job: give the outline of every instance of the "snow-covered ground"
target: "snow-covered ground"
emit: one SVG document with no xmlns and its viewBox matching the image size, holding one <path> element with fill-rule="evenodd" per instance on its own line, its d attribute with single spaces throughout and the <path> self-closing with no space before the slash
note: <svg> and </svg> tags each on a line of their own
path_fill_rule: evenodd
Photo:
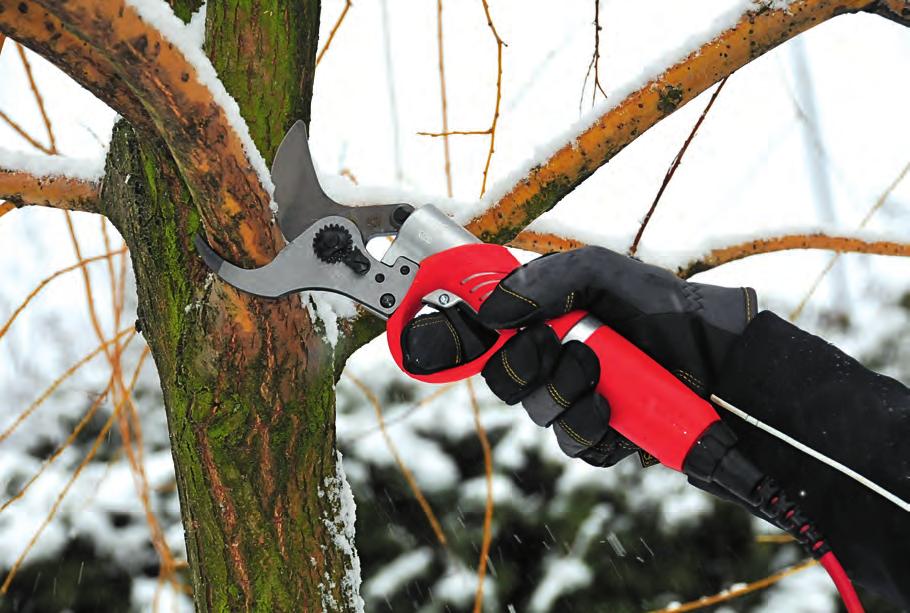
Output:
<svg viewBox="0 0 910 613">
<path fill-rule="evenodd" d="M 441 130 L 435 3 L 412 0 L 362 0 L 354 3 L 317 71 L 310 142 L 327 191 L 348 202 L 436 202 L 465 220 L 579 128 L 645 80 L 732 21 L 750 3 L 744 0 L 714 0 L 696 3 L 602 0 L 600 79 L 609 97 L 591 102 L 592 78 L 582 92 L 594 38 L 592 2 L 491 0 L 492 16 L 504 41 L 502 105 L 487 199 L 478 199 L 488 144 L 486 136 L 452 136 L 453 199 L 446 198 L 442 142 L 416 133 Z M 910 122 L 901 121 L 900 101 L 910 99 L 910 81 L 898 69 L 910 56 L 910 30 L 873 15 L 838 17 L 746 66 L 730 78 L 664 195 L 638 250 L 643 259 L 672 266 L 713 247 L 802 228 L 826 227 L 854 233 L 867 212 L 909 161 Z M 670 163 L 710 96 L 710 90 L 647 132 L 531 227 L 622 250 L 627 249 Z M 494 446 L 496 504 L 530 507 L 540 502 L 518 496 L 509 477 L 532 451 L 563 467 L 556 496 L 584 486 L 636 488 L 640 505 L 660 505 L 660 522 L 671 527 L 708 509 L 705 497 L 665 470 L 639 471 L 631 462 L 609 472 L 564 460 L 550 436 L 482 390 L 483 425 L 508 431 Z M 49 286 L 0 341 L 0 398 L 3 428 L 63 370 L 95 347 L 79 273 L 70 273 Z M 797 323 L 827 336 L 849 351 L 864 356 L 907 324 L 907 312 L 895 305 L 910 288 L 910 267 L 905 259 L 847 255 L 827 275 Z M 53 557 L 70 537 L 85 535 L 127 566 L 140 564 L 126 553 L 142 547 L 148 534 L 125 460 L 92 464 L 34 548 L 30 559 Z M 387 406 L 388 431 L 426 492 L 461 487 L 463 499 L 482 508 L 486 484 L 464 477 L 434 435 L 457 441 L 474 430 L 467 391 L 461 386 L 414 412 L 405 404 Z M 444 2 L 445 52 L 450 129 L 487 129 L 492 116 L 496 81 L 496 48 L 480 2 Z M 61 212 L 30 208 L 0 218 L 0 324 L 41 278 L 75 261 Z M 15 434 L 0 444 L 0 484 L 5 490 L 31 475 L 40 463 L 25 451 L 41 440 L 60 442 L 107 378 L 99 363 L 73 378 Z M 64 156 L 101 160 L 116 115 L 37 56 L 29 54 Z M 698 281 L 755 287 L 764 306 L 786 315 L 798 304 L 832 256 L 819 252 L 789 252 L 750 258 L 700 275 Z M 356 483 L 371 465 L 392 466 L 393 459 L 376 427 L 375 414 L 354 386 L 342 378 L 338 429 L 350 478 Z M 0 565 L 9 567 L 39 525 L 78 458 L 69 452 L 32 487 L 30 494 L 0 514 Z M 138 399 L 146 431 L 147 467 L 153 487 L 173 480 L 163 414 L 151 365 L 140 380 L 147 392 Z M 11 41 L 0 56 L 0 108 L 42 139 L 44 129 Z M 834 611 L 831 588 L 817 568 L 791 578 L 772 589 L 764 610 Z M 910 178 L 900 183 L 863 231 L 866 235 L 910 240 Z M 401 379 L 380 338 L 351 358 L 350 371 L 376 390 Z M 380 600 L 427 565 L 424 549 L 416 549 L 364 581 L 364 596 Z M 596 590 L 577 556 L 556 551 L 545 564 L 566 574 L 560 590 Z M 474 570 L 455 566 L 435 590 L 442 600 L 474 592 Z M 103 252 L 98 217 L 73 215 L 87 256 Z M 183 550 L 175 495 L 156 497 L 174 551 Z M 20 161 L 30 146 L 0 123 L 0 144 Z M 324 0 L 322 26 L 323 42 L 344 4 L 342 0 Z M 155 583 L 146 579 L 132 589 L 136 606 L 150 607 Z M 544 611 L 556 595 L 543 581 L 531 608 Z M 843 332 L 827 324 L 832 310 L 847 315 L 854 325 Z M 92 282 L 101 289 L 109 286 L 105 264 L 92 266 Z M 99 301 L 99 313 L 110 334 L 111 304 Z M 119 512 L 134 520 L 113 530 L 109 518 Z M 184 45 L 199 44 L 199 27 L 182 35 Z M 596 528 L 610 534 L 610 513 L 605 509 Z M 157 16 L 177 36 L 173 19 Z M 417 398 L 431 394 L 430 386 L 419 386 Z M 884 371 L 898 373 L 898 364 L 884 364 Z M 136 363 L 137 346 L 126 361 Z M 356 176 L 357 187 L 342 172 Z"/>
</svg>

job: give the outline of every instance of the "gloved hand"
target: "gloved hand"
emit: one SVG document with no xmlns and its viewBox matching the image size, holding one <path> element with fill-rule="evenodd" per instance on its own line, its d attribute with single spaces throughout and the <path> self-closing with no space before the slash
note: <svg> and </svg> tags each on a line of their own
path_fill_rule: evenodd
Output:
<svg viewBox="0 0 910 613">
<path fill-rule="evenodd" d="M 586 247 L 574 251 L 544 256 L 520 267 L 499 283 L 476 315 L 464 305 L 416 318 L 403 332 L 402 345 L 405 368 L 416 374 L 427 374 L 462 364 L 483 354 L 495 341 L 494 329 L 523 328 L 489 359 L 482 373 L 491 390 L 508 405 L 520 402 L 539 426 L 552 427 L 562 451 L 598 466 L 610 466 L 639 449 L 609 426 L 609 401 L 594 391 L 602 366 L 592 350 L 577 340 L 563 345 L 544 321 L 583 308 L 633 343 L 703 397 L 707 397 L 728 351 L 758 310 L 754 289 L 721 287 L 683 281 L 668 271 L 598 247 Z M 640 452 L 643 465 L 654 462 L 648 455 Z"/>
</svg>

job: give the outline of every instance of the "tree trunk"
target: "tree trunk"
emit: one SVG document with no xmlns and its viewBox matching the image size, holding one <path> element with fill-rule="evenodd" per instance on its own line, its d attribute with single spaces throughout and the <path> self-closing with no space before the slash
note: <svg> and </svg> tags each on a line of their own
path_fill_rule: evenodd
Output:
<svg viewBox="0 0 910 613">
<path fill-rule="evenodd" d="M 165 143 L 122 122 L 114 130 L 102 195 L 103 209 L 122 233 L 131 251 L 139 297 L 139 326 L 150 346 L 160 375 L 169 426 L 196 606 L 199 611 L 222 610 L 305 611 L 354 609 L 358 600 L 352 534 L 346 531 L 342 482 L 337 481 L 334 418 L 335 367 L 332 348 L 323 341 L 298 296 L 271 301 L 244 295 L 212 277 L 194 251 L 193 236 L 201 230 L 200 214 Z M 208 4 L 206 49 L 226 86 L 239 105 L 256 143 L 269 164 L 286 129 L 297 119 L 308 120 L 318 33 L 319 0 L 229 1 Z M 180 3 L 174 10 L 185 19 L 192 11 L 191 3 Z"/>
</svg>

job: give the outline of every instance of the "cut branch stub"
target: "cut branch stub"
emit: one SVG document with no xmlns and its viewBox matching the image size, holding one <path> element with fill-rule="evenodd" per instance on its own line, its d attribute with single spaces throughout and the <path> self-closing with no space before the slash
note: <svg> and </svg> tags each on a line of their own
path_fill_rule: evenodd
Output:
<svg viewBox="0 0 910 613">
<path fill-rule="evenodd" d="M 648 129 L 708 88 L 752 60 L 811 27 L 840 14 L 862 10 L 870 6 L 869 0 L 797 0 L 783 9 L 774 10 L 762 7 L 744 14 L 735 26 L 723 32 L 610 109 L 587 129 L 541 164 L 534 168 L 491 207 L 467 224 L 467 229 L 487 242 L 507 243 L 532 221 L 551 208 L 601 166 Z"/>
<path fill-rule="evenodd" d="M 0 168 L 0 199 L 5 199 L 18 206 L 36 205 L 76 211 L 98 212 L 100 188 L 98 183 L 60 176 L 37 176 L 24 172 Z"/>
<path fill-rule="evenodd" d="M 132 6 L 122 0 L 88 0 L 78 3 L 58 3 L 51 0 L 38 0 L 46 9 L 55 15 L 83 40 L 112 63 L 117 73 L 143 105 L 174 158 L 201 214 L 212 239 L 223 255 L 242 266 L 262 265 L 272 259 L 284 242 L 268 208 L 270 200 L 225 110 L 202 81 L 193 63 L 159 31 L 144 21 Z"/>
</svg>

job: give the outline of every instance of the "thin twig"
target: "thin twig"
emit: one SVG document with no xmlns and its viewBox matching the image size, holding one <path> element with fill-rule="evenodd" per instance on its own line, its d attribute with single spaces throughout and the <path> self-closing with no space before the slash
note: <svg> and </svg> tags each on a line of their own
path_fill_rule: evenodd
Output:
<svg viewBox="0 0 910 613">
<path fill-rule="evenodd" d="M 16 47 L 20 57 L 21 62 L 26 73 L 29 84 L 45 126 L 47 135 L 50 145 L 50 150 L 56 154 L 57 150 L 56 140 L 49 117 L 46 110 L 43 98 L 38 89 L 35 81 L 30 63 L 26 55 L 24 47 L 17 42 Z"/>
<path fill-rule="evenodd" d="M 121 331 L 111 339 L 106 341 L 72 365 L 46 388 L 38 398 L 14 420 L 12 424 L 5 429 L 0 435 L 0 443 L 6 440 L 25 419 L 26 419 L 50 397 L 59 386 L 82 367 L 108 348 L 108 346 L 117 342 L 124 336 L 133 331 L 135 327 L 131 326 Z"/>
<path fill-rule="evenodd" d="M 54 152 L 49 148 L 38 141 L 13 120 L 4 112 L 0 110 L 0 120 L 4 121 L 5 123 L 31 145 L 37 149 L 48 155 L 52 155 Z"/>
<path fill-rule="evenodd" d="M 489 441 L 485 430 L 480 420 L 480 409 L 472 381 L 469 377 L 466 382 L 474 415 L 475 426 L 483 451 L 486 482 L 486 496 L 482 543 L 478 565 L 478 584 L 475 597 L 474 613 L 481 613 L 483 607 L 484 589 L 484 583 L 492 535 L 492 520 L 494 508 L 493 491 L 493 476 L 492 455 Z"/>
<path fill-rule="evenodd" d="M 482 197 L 486 190 L 489 170 L 493 154 L 495 150 L 495 142 L 496 132 L 500 111 L 500 106 L 502 94 L 502 54 L 505 44 L 499 35 L 494 25 L 490 12 L 487 0 L 481 0 L 487 19 L 488 25 L 496 42 L 497 48 L 497 70 L 496 97 L 493 118 L 489 130 L 490 140 L 490 144 L 484 170 L 482 187 L 479 195 Z"/>
<path fill-rule="evenodd" d="M 0 329 L 0 340 L 5 335 L 12 324 L 21 313 L 43 288 L 55 279 L 67 273 L 97 261 L 110 258 L 118 254 L 122 254 L 126 252 L 125 246 L 118 250 L 91 257 L 59 270 L 42 280 L 35 289 L 30 292 L 22 303 L 15 309 L 10 317 Z"/>
<path fill-rule="evenodd" d="M 595 8 L 595 37 L 593 61 L 594 67 L 594 86 L 592 89 L 592 107 L 596 99 L 596 92 L 599 90 L 606 99 L 607 95 L 602 86 L 599 79 L 600 39 L 600 35 L 601 29 L 599 17 L 600 0 L 594 0 Z"/>
<path fill-rule="evenodd" d="M 817 565 L 817 560 L 809 559 L 764 578 L 736 589 L 730 589 L 710 597 L 705 597 L 679 605 L 673 605 L 664 609 L 656 610 L 649 613 L 684 613 L 731 600 L 755 591 L 764 589 L 791 575 Z"/>
<path fill-rule="evenodd" d="M 416 133 L 419 135 L 433 137 L 446 137 L 454 135 L 486 135 L 490 134 L 490 128 L 485 130 L 455 130 L 444 132 L 426 132 L 422 131 Z"/>
<path fill-rule="evenodd" d="M 440 81 L 441 106 L 442 118 L 442 132 L 438 134 L 443 137 L 444 157 L 444 167 L 446 179 L 447 194 L 451 198 L 453 194 L 450 150 L 449 143 L 448 116 L 446 86 L 445 70 L 444 65 L 444 44 L 443 39 L 442 0 L 437 0 L 437 30 L 438 66 Z"/>
<path fill-rule="evenodd" d="M 318 65 L 327 51 L 350 8 L 352 5 L 352 0 L 346 0 L 346 3 L 338 19 L 331 30 L 325 44 L 319 53 L 316 60 L 316 65 Z"/>
<path fill-rule="evenodd" d="M 379 427 L 385 441 L 393 458 L 428 520 L 440 544 L 447 547 L 447 541 L 440 523 L 411 472 L 404 463 L 386 428 L 381 404 L 374 392 L 369 388 L 358 378 L 350 373 L 345 373 L 349 380 L 360 389 L 374 408 L 376 413 Z"/>
<path fill-rule="evenodd" d="M 37 472 L 31 476 L 27 482 L 20 487 L 19 491 L 6 500 L 0 507 L 0 514 L 12 504 L 23 497 L 31 486 L 62 454 L 76 439 L 81 432 L 89 423 L 112 390 L 115 378 L 111 376 L 105 389 L 97 396 L 81 419 L 72 430 L 65 441 L 59 445 L 50 457 L 46 459 Z M 124 346 L 128 345 L 135 337 L 135 330 L 125 341 Z"/>
<path fill-rule="evenodd" d="M 637 233 L 629 249 L 629 255 L 635 255 L 644 232 L 666 188 L 673 177 L 682 160 L 685 153 L 722 89 L 729 78 L 729 74 L 721 80 L 702 113 L 699 117 L 685 141 L 673 160 L 653 201 L 643 220 Z"/>
<path fill-rule="evenodd" d="M 863 229 L 868 223 L 874 214 L 883 206 L 892 193 L 910 171 L 910 162 L 908 162 L 867 212 L 857 229 Z M 799 318 L 805 307 L 825 277 L 832 269 L 842 254 L 837 252 L 829 261 L 825 268 L 821 271 L 812 284 L 807 292 L 797 306 L 789 315 L 789 320 L 794 321 Z"/>
<path fill-rule="evenodd" d="M 14 563 L 0 588 L 0 594 L 6 594 L 11 583 L 25 559 L 44 530 L 55 517 L 65 497 L 82 472 L 97 452 L 106 437 L 123 405 L 123 400 L 114 409 L 110 417 L 105 423 L 96 437 L 92 446 L 81 463 L 77 466 L 69 480 L 57 497 L 50 511 L 23 551 Z M 129 388 L 130 394 L 138 381 L 138 377 L 145 360 L 148 355 L 148 351 L 144 351 L 134 372 Z"/>
</svg>

